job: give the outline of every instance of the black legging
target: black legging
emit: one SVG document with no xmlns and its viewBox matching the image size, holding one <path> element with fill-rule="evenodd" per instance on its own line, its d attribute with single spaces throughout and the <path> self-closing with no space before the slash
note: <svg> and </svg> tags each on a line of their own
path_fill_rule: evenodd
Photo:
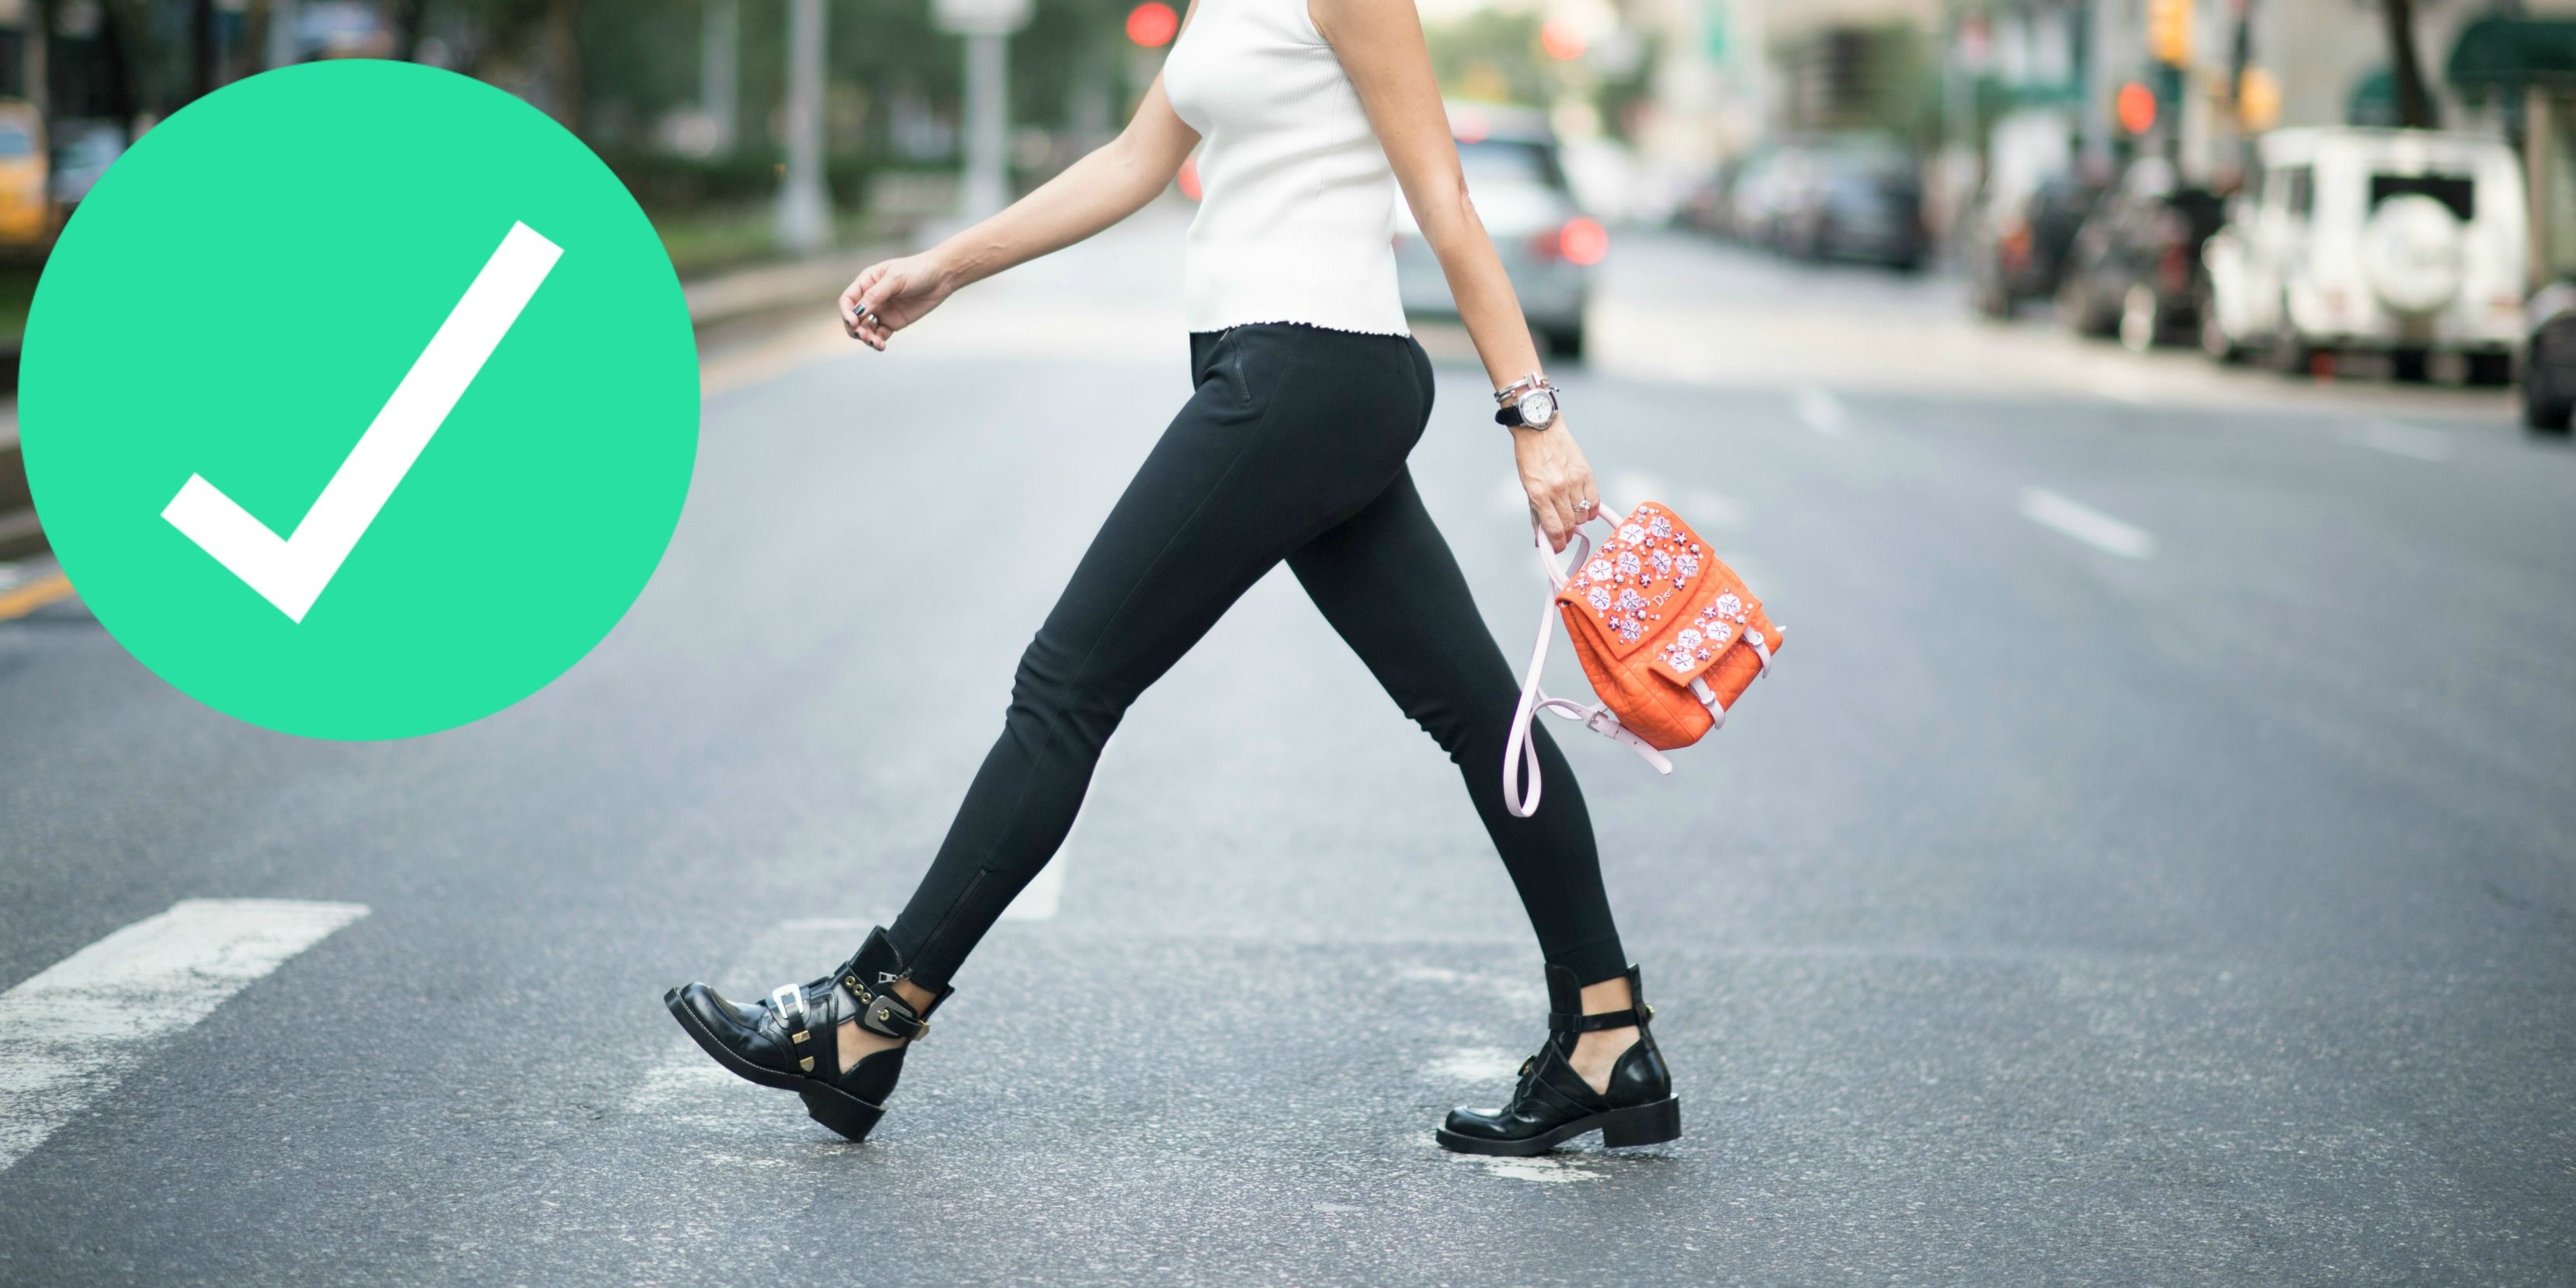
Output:
<svg viewBox="0 0 2576 1288">
<path fill-rule="evenodd" d="M 1191 648 L 1239 596 L 1284 557 L 1314 603 L 1403 709 L 1447 750 L 1512 877 L 1547 959 L 1592 983 L 1628 967 L 1603 890 L 1589 817 L 1572 773 L 1544 730 L 1535 734 L 1548 790 L 1544 807 L 1528 820 L 1508 815 L 1498 778 L 1518 684 L 1479 616 L 1462 573 L 1418 495 L 1404 462 L 1427 424 L 1434 388 L 1428 358 L 1411 338 L 1268 323 L 1191 336 L 1195 390 L 1115 506 L 1020 663 L 1004 730 L 979 770 L 932 866 L 890 933 L 919 982 L 943 986 L 1004 909 L 1052 856 L 1072 825 L 1103 746 L 1133 701 Z"/>
</svg>

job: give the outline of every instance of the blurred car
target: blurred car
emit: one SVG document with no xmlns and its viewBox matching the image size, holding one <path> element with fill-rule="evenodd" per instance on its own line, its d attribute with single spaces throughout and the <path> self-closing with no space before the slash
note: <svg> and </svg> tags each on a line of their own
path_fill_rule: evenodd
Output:
<svg viewBox="0 0 2576 1288">
<path fill-rule="evenodd" d="M 32 104 L 17 100 L 0 100 L 0 246 L 25 247 L 40 245 L 52 234 L 52 208 L 47 188 L 49 166 L 42 117 Z"/>
<path fill-rule="evenodd" d="M 1980 312 L 1993 317 L 2009 316 L 2022 302 L 2054 298 L 2062 283 L 2065 267 L 2079 229 L 2102 200 L 2103 186 L 2070 173 L 2046 179 L 2028 192 L 1991 201 L 1980 214 L 1966 251 L 1972 303 Z"/>
<path fill-rule="evenodd" d="M 1912 157 L 1898 144 L 1873 136 L 1844 136 L 1820 141 L 1797 150 L 1800 160 L 1780 195 L 1775 244 L 1784 251 L 1811 259 L 1866 262 L 1913 272 L 1927 255 L 1922 186 Z"/>
<path fill-rule="evenodd" d="M 110 165 L 120 157 L 128 145 L 125 129 L 115 122 L 100 120 L 68 120 L 55 123 L 50 190 L 54 203 L 66 213 L 84 199 Z"/>
<path fill-rule="evenodd" d="M 2524 422 L 2529 428 L 2547 433 L 2568 434 L 2576 414 L 2576 282 L 2560 281 L 2534 294 L 2527 311 L 2528 331 L 2521 376 Z"/>
<path fill-rule="evenodd" d="M 2121 183 L 2082 224 L 2069 251 L 2058 296 L 2061 320 L 2081 335 L 2116 336 L 2126 348 L 2142 352 L 2158 344 L 2186 342 L 2197 336 L 2203 290 L 2200 276 L 2203 246 L 2224 220 L 2224 201 L 2208 189 L 2178 184 L 2171 164 L 2153 157 L 2133 165 Z"/>
<path fill-rule="evenodd" d="M 1609 249 L 1606 229 L 1579 209 L 1563 175 L 1556 141 L 1539 113 L 1455 104 L 1449 113 L 1464 175 L 1477 212 L 1501 258 L 1533 332 L 1553 357 L 1580 358 L 1585 345 L 1585 317 L 1594 271 Z M 1407 315 L 1453 318 L 1457 313 L 1445 276 L 1405 204 L 1398 202 L 1395 243 L 1399 287 Z"/>
<path fill-rule="evenodd" d="M 2421 378 L 2431 353 L 2464 354 L 2472 383 L 2508 381 L 2525 326 L 2523 286 L 2528 256 L 2524 188 L 2516 155 L 2497 138 L 2429 131 L 2339 128 L 2277 130 L 2257 141 L 2262 177 L 2239 200 L 2204 252 L 2210 293 L 2203 345 L 2223 360 L 2266 349 L 2284 370 L 2305 372 L 2318 354 L 2349 350 L 2386 353 L 2400 378 Z"/>
</svg>

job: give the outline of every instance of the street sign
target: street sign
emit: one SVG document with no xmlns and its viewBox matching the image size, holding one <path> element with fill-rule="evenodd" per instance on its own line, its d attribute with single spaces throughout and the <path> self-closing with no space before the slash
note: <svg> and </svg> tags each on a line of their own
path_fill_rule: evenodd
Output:
<svg viewBox="0 0 2576 1288">
<path fill-rule="evenodd" d="M 1030 0 L 933 0 L 933 22 L 940 30 L 963 35 L 1007 35 L 1024 26 L 1030 15 Z"/>
</svg>

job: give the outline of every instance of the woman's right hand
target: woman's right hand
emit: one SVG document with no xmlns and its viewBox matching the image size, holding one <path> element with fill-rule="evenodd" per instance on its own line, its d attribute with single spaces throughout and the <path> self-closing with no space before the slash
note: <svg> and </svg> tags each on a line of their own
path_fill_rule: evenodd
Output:
<svg viewBox="0 0 2576 1288">
<path fill-rule="evenodd" d="M 847 334 L 883 352 L 892 334 L 925 316 L 955 289 L 954 277 L 929 253 L 882 261 L 863 270 L 842 294 L 839 302 L 840 318 Z"/>
</svg>

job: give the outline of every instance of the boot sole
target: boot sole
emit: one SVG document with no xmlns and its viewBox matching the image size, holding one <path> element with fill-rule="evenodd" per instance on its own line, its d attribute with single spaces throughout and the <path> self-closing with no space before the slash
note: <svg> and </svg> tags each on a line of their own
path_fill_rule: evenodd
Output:
<svg viewBox="0 0 2576 1288">
<path fill-rule="evenodd" d="M 883 1107 L 871 1104 L 816 1079 L 766 1068 L 744 1059 L 716 1038 L 681 1001 L 679 988 L 665 991 L 666 1007 L 702 1050 L 729 1072 L 755 1084 L 799 1093 L 811 1118 L 855 1143 L 863 1141 L 883 1114 Z"/>
<path fill-rule="evenodd" d="M 1455 1152 L 1489 1156 L 1524 1157 L 1547 1153 L 1566 1141 L 1598 1129 L 1605 1148 L 1624 1148 L 1664 1143 L 1678 1138 L 1682 1134 L 1678 1097 L 1673 1097 L 1657 1102 L 1608 1111 L 1581 1118 L 1540 1135 L 1519 1140 L 1495 1140 L 1455 1134 L 1442 1127 L 1434 1132 L 1440 1146 Z"/>
</svg>

